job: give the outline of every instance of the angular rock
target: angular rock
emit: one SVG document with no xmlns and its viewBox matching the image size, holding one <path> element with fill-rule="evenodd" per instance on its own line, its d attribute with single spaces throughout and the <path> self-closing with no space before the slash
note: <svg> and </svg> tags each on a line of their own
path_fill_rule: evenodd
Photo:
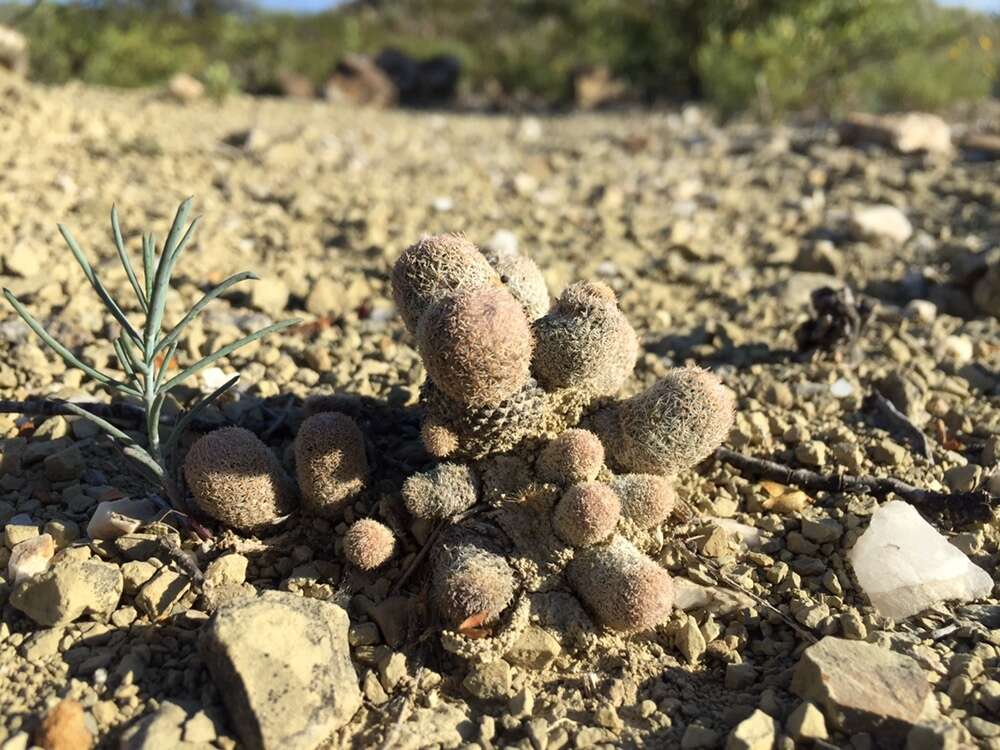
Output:
<svg viewBox="0 0 1000 750">
<path fill-rule="evenodd" d="M 825 718 L 820 710 L 812 702 L 804 701 L 790 714 L 785 724 L 785 729 L 789 736 L 798 741 L 821 740 L 827 740 L 829 735 L 826 726 Z"/>
<path fill-rule="evenodd" d="M 155 520 L 159 512 L 156 506 L 149 500 L 122 499 L 118 500 L 100 502 L 94 512 L 87 526 L 87 535 L 92 539 L 103 539 L 110 540 L 136 531 L 144 524 Z"/>
<path fill-rule="evenodd" d="M 779 730 L 777 722 L 770 716 L 758 708 L 748 717 L 739 723 L 731 732 L 726 743 L 726 750 L 772 750 Z"/>
<path fill-rule="evenodd" d="M 9 518 L 4 527 L 4 542 L 6 547 L 11 550 L 20 543 L 38 536 L 39 532 L 37 524 L 26 514 L 19 514 Z"/>
<path fill-rule="evenodd" d="M 47 569 L 55 551 L 55 545 L 52 536 L 48 534 L 42 534 L 19 543 L 12 548 L 8 566 L 8 579 L 15 584 L 25 579 L 42 573 Z"/>
<path fill-rule="evenodd" d="M 902 211 L 894 206 L 887 204 L 864 206 L 855 208 L 850 217 L 850 227 L 861 238 L 887 239 L 898 244 L 902 244 L 912 235 L 913 231 L 911 223 Z"/>
<path fill-rule="evenodd" d="M 345 610 L 329 602 L 304 598 L 284 592 L 269 591 L 254 599 L 238 601 L 220 608 L 203 632 L 200 650 L 230 714 L 230 721 L 249 750 L 310 750 L 318 746 L 352 717 L 362 701 L 357 676 L 350 660 L 348 637 L 349 620 Z"/>
<path fill-rule="evenodd" d="M 561 647 L 557 639 L 547 631 L 534 625 L 530 625 L 524 630 L 505 657 L 506 660 L 515 665 L 540 670 L 548 666 L 561 652 Z"/>
<path fill-rule="evenodd" d="M 43 465 L 46 478 L 53 482 L 71 481 L 79 479 L 86 467 L 81 451 L 74 445 L 48 456 L 44 459 Z"/>
<path fill-rule="evenodd" d="M 508 697 L 511 685 L 511 671 L 510 666 L 505 660 L 501 659 L 487 664 L 474 664 L 462 683 L 469 693 L 483 700 L 498 700 Z"/>
<path fill-rule="evenodd" d="M 249 559 L 239 553 L 229 553 L 221 556 L 208 565 L 205 574 L 205 584 L 214 586 L 232 584 L 238 585 L 245 582 Z"/>
<path fill-rule="evenodd" d="M 829 722 L 838 729 L 847 733 L 868 732 L 899 741 L 904 739 L 911 726 L 933 711 L 934 701 L 931 686 L 925 673 L 914 659 L 867 642 L 851 641 L 828 636 L 804 651 L 794 671 L 791 689 L 793 693 L 822 707 Z"/>
<path fill-rule="evenodd" d="M 183 737 L 185 724 L 188 718 L 188 713 L 184 708 L 173 702 L 164 702 L 158 710 L 135 721 L 122 733 L 119 746 L 120 750 L 160 750 L 164 748 L 171 748 L 175 750 L 208 750 L 214 746 L 207 743 L 185 741 Z"/>
<path fill-rule="evenodd" d="M 136 603 L 153 621 L 158 620 L 170 614 L 175 606 L 190 588 L 190 582 L 187 576 L 166 568 L 161 568 L 159 572 L 144 585 L 136 599 Z"/>
<path fill-rule="evenodd" d="M 949 600 L 967 601 L 989 595 L 993 587 L 992 578 L 938 532 L 907 502 L 893 501 L 879 507 L 872 516 L 869 526 L 849 553 L 849 558 L 862 588 L 880 614 L 895 619 L 906 618 L 940 601 Z"/>
<path fill-rule="evenodd" d="M 16 586 L 11 594 L 10 603 L 39 624 L 49 627 L 68 623 L 85 614 L 107 616 L 117 608 L 123 589 L 123 578 L 118 566 L 102 562 L 61 559 L 40 575 L 25 580 Z"/>
</svg>

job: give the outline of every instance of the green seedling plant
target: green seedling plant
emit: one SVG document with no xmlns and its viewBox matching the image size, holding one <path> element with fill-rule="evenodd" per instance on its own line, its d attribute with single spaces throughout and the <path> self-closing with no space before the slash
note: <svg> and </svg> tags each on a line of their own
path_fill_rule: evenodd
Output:
<svg viewBox="0 0 1000 750">
<path fill-rule="evenodd" d="M 192 199 L 188 198 L 180 204 L 162 249 L 158 250 L 153 233 L 145 233 L 142 239 L 142 284 L 136 273 L 125 246 L 116 206 L 111 211 L 112 236 L 117 253 L 144 317 L 142 326 L 134 326 L 97 275 L 68 228 L 60 224 L 59 231 L 101 302 L 120 327 L 120 334 L 112 344 L 121 373 L 111 374 L 86 364 L 50 334 L 11 291 L 5 288 L 2 293 L 28 327 L 69 366 L 77 369 L 115 395 L 140 401 L 144 417 L 145 444 L 103 418 L 70 402 L 63 404 L 68 411 L 94 423 L 114 439 L 148 479 L 159 485 L 174 508 L 183 511 L 185 507 L 174 459 L 178 443 L 193 418 L 234 386 L 240 377 L 236 374 L 211 393 L 200 398 L 175 421 L 161 440 L 162 412 L 171 392 L 202 370 L 246 345 L 298 323 L 297 319 L 284 320 L 258 330 L 211 353 L 172 376 L 169 371 L 183 332 L 212 301 L 240 282 L 260 278 L 250 271 L 232 275 L 206 293 L 171 329 L 165 331 L 164 318 L 171 277 L 181 255 L 193 237 L 199 221 L 197 217 L 188 225 Z"/>
</svg>

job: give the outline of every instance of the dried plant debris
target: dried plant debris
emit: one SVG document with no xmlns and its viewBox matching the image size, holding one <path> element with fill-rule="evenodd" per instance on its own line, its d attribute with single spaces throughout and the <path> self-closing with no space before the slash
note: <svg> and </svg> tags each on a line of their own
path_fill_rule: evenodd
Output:
<svg viewBox="0 0 1000 750">
<path fill-rule="evenodd" d="M 263 737 L 283 747 L 879 747 L 993 747 L 998 729 L 996 562 L 1000 541 L 992 518 L 1000 488 L 1000 336 L 994 166 L 965 155 L 857 148 L 822 126 L 717 124 L 699 110 L 544 118 L 365 111 L 273 99 L 188 104 L 83 86 L 40 88 L 4 79 L 4 190 L 0 192 L 0 274 L 3 285 L 60 350 L 48 348 L 10 307 L 0 317 L 0 747 L 251 747 Z M 179 248 L 191 222 L 164 207 L 182 186 L 205 213 L 172 268 L 154 351 L 145 352 L 148 250 L 155 269 Z M 167 481 L 133 466 L 151 445 L 144 375 L 151 365 L 163 397 L 157 427 Z M 85 265 L 64 262 L 50 217 L 65 217 Z M 108 234 L 100 216 L 113 198 L 127 208 Z M 795 330 L 808 318 L 808 350 L 798 357 Z M 140 393 L 106 387 L 77 362 Z M 305 320 L 261 339 L 255 335 L 294 317 Z M 907 529 L 885 515 L 907 502 Z M 247 127 L 250 149 L 223 145 Z M 138 222 L 164 236 L 143 239 Z"/>
</svg>

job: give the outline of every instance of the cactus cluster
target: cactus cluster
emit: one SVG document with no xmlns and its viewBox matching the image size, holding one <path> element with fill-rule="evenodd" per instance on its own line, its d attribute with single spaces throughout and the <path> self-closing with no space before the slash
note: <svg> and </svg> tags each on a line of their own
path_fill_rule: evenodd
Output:
<svg viewBox="0 0 1000 750">
<path fill-rule="evenodd" d="M 369 471 L 363 434 L 353 419 L 342 413 L 322 411 L 320 402 L 315 402 L 305 410 L 312 413 L 300 425 L 293 446 L 297 484 L 289 477 L 275 453 L 250 431 L 239 427 L 227 427 L 215 430 L 199 438 L 188 450 L 184 463 L 184 475 L 195 505 L 202 514 L 243 532 L 258 533 L 277 523 L 300 507 L 308 513 L 335 518 L 341 516 L 347 505 L 363 493 L 369 482 Z"/>
<path fill-rule="evenodd" d="M 643 552 L 676 506 L 673 477 L 707 457 L 726 438 L 734 419 L 734 397 L 715 375 L 693 367 L 673 369 L 646 390 L 626 399 L 615 398 L 635 367 L 640 342 L 607 284 L 573 283 L 552 303 L 541 273 L 530 259 L 513 251 L 483 253 L 462 235 L 442 235 L 423 239 L 402 252 L 390 275 L 396 304 L 428 375 L 420 390 L 421 440 L 436 465 L 406 478 L 400 489 L 402 505 L 413 518 L 437 525 L 440 536 L 431 552 L 431 600 L 440 622 L 460 635 L 466 628 L 495 628 L 516 620 L 531 569 L 552 585 L 570 588 L 601 625 L 629 633 L 663 624 L 673 605 L 673 585 L 668 573 Z M 241 530 L 256 531 L 293 510 L 296 492 L 275 454 L 249 432 L 231 428 L 203 436 L 188 453 L 185 476 L 201 511 Z M 292 447 L 298 493 L 306 511 L 339 519 L 370 482 L 364 435 L 337 397 L 312 397 Z M 374 571 L 396 555 L 397 540 L 390 528 L 371 518 L 350 524 L 342 540 L 343 556 L 359 571 Z"/>
<path fill-rule="evenodd" d="M 570 285 L 551 305 L 544 280 L 533 261 L 515 252 L 480 251 L 463 237 L 444 235 L 424 239 L 403 252 L 391 273 L 395 299 L 425 365 L 427 379 L 421 389 L 422 437 L 427 452 L 442 461 L 429 471 L 409 477 L 401 491 L 408 511 L 419 519 L 453 519 L 452 540 L 439 544 L 433 568 L 433 600 L 444 624 L 457 628 L 471 618 L 480 623 L 497 619 L 514 598 L 521 558 L 532 557 L 531 566 L 557 572 L 602 625 L 630 633 L 662 624 L 672 608 L 673 592 L 670 575 L 640 550 L 642 535 L 666 522 L 676 504 L 672 477 L 707 457 L 727 436 L 734 419 L 734 398 L 714 375 L 698 368 L 675 368 L 645 391 L 627 399 L 614 399 L 636 366 L 639 338 L 620 309 L 614 291 L 604 283 L 583 282 Z M 477 520 L 474 533 L 463 520 L 477 503 L 494 506 L 497 534 L 487 534 Z M 521 531 L 509 532 L 503 517 L 521 513 Z M 496 548 L 497 537 L 508 541 L 505 549 Z"/>
</svg>

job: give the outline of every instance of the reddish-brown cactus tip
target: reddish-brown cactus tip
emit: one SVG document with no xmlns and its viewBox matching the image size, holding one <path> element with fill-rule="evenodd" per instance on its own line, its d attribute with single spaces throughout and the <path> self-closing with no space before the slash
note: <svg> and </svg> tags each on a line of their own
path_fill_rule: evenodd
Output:
<svg viewBox="0 0 1000 750">
<path fill-rule="evenodd" d="M 392 531 L 385 525 L 372 519 L 361 519 L 350 526 L 345 534 L 343 546 L 344 555 L 351 564 L 362 570 L 368 571 L 376 569 L 386 563 L 393 555 L 396 545 L 396 538 Z"/>
<path fill-rule="evenodd" d="M 191 446 L 184 463 L 184 474 L 197 506 L 204 513 L 227 525 L 242 531 L 253 532 L 276 522 L 293 510 L 295 503 L 294 489 L 273 452 L 251 432 L 239 427 L 227 427 L 206 434 Z"/>
</svg>

